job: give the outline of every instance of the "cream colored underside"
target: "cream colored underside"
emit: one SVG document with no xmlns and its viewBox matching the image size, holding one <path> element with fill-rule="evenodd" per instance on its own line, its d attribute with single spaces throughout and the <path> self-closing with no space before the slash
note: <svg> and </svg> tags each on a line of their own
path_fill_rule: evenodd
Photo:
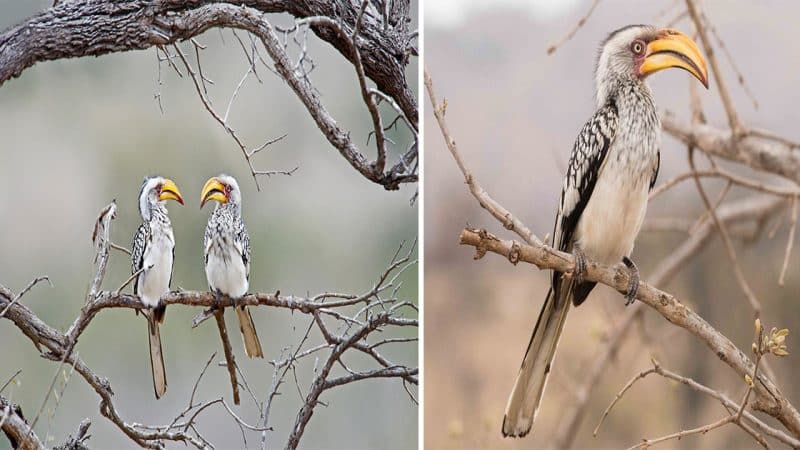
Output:
<svg viewBox="0 0 800 450">
<path fill-rule="evenodd" d="M 629 178 L 609 176 L 609 170 L 605 170 L 598 179 L 592 195 L 578 223 L 575 237 L 588 259 L 609 265 L 619 263 L 624 256 L 630 256 L 634 246 L 635 239 L 639 232 L 646 212 L 649 187 L 647 179 L 633 180 Z"/>
<path fill-rule="evenodd" d="M 144 267 L 148 268 L 139 276 L 137 290 L 144 304 L 151 307 L 157 306 L 161 296 L 169 291 L 173 264 L 173 243 L 165 237 L 155 238 L 144 254 Z"/>
<path fill-rule="evenodd" d="M 236 248 L 228 246 L 227 249 L 228 253 L 224 259 L 214 251 L 210 252 L 205 268 L 208 282 L 211 288 L 231 297 L 235 299 L 243 296 L 248 290 L 248 283 L 246 269 L 242 260 L 242 256 L 238 252 Z"/>
</svg>

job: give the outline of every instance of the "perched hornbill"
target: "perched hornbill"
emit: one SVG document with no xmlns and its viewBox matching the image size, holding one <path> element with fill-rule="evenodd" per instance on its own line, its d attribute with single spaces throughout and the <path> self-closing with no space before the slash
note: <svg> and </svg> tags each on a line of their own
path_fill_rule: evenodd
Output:
<svg viewBox="0 0 800 450">
<path fill-rule="evenodd" d="M 164 319 L 166 307 L 160 303 L 161 296 L 169 290 L 173 272 L 175 242 L 172 228 L 166 207 L 166 200 L 172 199 L 183 205 L 183 200 L 177 187 L 173 181 L 159 176 L 154 176 L 144 179 L 139 195 L 139 209 L 142 221 L 133 239 L 132 248 L 132 274 L 141 271 L 133 282 L 134 292 L 150 310 L 143 312 L 148 321 L 148 329 L 152 374 L 156 398 L 163 396 L 166 390 L 167 383 L 160 338 L 159 325 Z"/>
<path fill-rule="evenodd" d="M 645 214 L 649 192 L 655 183 L 660 161 L 659 146 L 661 126 L 652 94 L 645 80 L 648 75 L 663 69 L 674 67 L 685 69 L 708 88 L 706 63 L 695 43 L 687 36 L 673 29 L 660 29 L 645 25 L 631 25 L 610 33 L 601 47 L 595 74 L 597 109 L 594 115 L 582 128 L 574 145 L 563 184 L 553 237 L 553 247 L 575 254 L 576 268 L 572 277 L 564 277 L 558 271 L 552 274 L 551 287 L 539 316 L 506 409 L 502 430 L 504 436 L 521 437 L 529 433 L 535 419 L 570 304 L 581 305 L 596 283 L 583 281 L 586 258 L 605 264 L 623 263 L 630 269 L 631 281 L 626 298 L 626 305 L 634 301 L 638 287 L 638 270 L 629 258 Z"/>
<path fill-rule="evenodd" d="M 218 203 L 207 224 L 204 239 L 205 271 L 210 289 L 217 297 L 217 302 L 221 301 L 220 296 L 226 296 L 234 302 L 246 294 L 249 286 L 250 258 L 249 236 L 241 215 L 241 193 L 238 183 L 233 177 L 223 174 L 212 178 L 205 183 L 201 195 L 201 209 L 208 200 L 214 200 Z M 235 307 L 245 348 L 245 352 L 248 357 L 263 357 L 261 345 L 250 313 L 245 305 Z M 235 378 L 235 361 L 230 351 L 221 308 L 216 313 L 217 321 L 224 347 L 234 392 L 234 401 L 238 405 L 238 390 Z"/>
</svg>

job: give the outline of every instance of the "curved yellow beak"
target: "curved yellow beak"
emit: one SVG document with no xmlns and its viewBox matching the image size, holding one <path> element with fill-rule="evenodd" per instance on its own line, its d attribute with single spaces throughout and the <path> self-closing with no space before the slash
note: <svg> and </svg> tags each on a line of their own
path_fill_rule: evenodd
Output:
<svg viewBox="0 0 800 450">
<path fill-rule="evenodd" d="M 173 181 L 169 179 L 165 179 L 162 185 L 161 190 L 159 197 L 159 201 L 170 200 L 174 200 L 183 205 L 184 203 L 183 199 L 177 186 Z"/>
<path fill-rule="evenodd" d="M 666 28 L 661 30 L 657 38 L 649 42 L 645 58 L 639 70 L 639 75 L 644 76 L 668 68 L 675 67 L 687 70 L 708 89 L 708 73 L 705 59 L 696 44 L 691 38 L 677 30 Z"/>
<path fill-rule="evenodd" d="M 206 202 L 210 200 L 214 200 L 222 204 L 226 203 L 229 199 L 225 193 L 225 185 L 220 182 L 220 180 L 215 177 L 208 179 L 203 188 L 201 194 L 201 201 L 200 208 L 202 209 Z"/>
</svg>

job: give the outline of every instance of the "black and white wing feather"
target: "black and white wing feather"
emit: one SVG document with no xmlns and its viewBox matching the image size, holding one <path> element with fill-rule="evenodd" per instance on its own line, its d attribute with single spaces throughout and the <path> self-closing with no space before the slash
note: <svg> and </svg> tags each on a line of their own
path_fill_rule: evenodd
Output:
<svg viewBox="0 0 800 450">
<path fill-rule="evenodd" d="M 205 229 L 203 245 L 204 253 L 204 263 L 206 264 L 208 263 L 210 244 L 212 237 L 212 229 L 213 225 L 212 222 L 214 215 L 213 213 L 209 220 Z"/>
<path fill-rule="evenodd" d="M 615 104 L 610 103 L 597 111 L 589 121 L 583 126 L 573 147 L 562 189 L 559 208 L 555 224 L 553 236 L 553 247 L 566 252 L 571 252 L 574 234 L 579 220 L 591 196 L 604 164 L 607 153 L 614 140 L 618 124 L 618 112 Z M 559 272 L 553 272 L 553 288 L 557 293 L 561 278 Z"/>
<path fill-rule="evenodd" d="M 659 150 L 656 154 L 657 157 L 656 164 L 653 170 L 649 186 L 649 189 L 651 192 L 657 180 L 658 175 L 660 168 L 660 152 Z"/>
<path fill-rule="evenodd" d="M 234 224 L 235 230 L 235 240 L 238 248 L 239 248 L 246 271 L 247 278 L 249 281 L 250 263 L 250 245 L 248 232 L 243 220 L 239 216 Z"/>
<path fill-rule="evenodd" d="M 151 230 L 148 223 L 142 223 L 135 234 L 133 240 L 131 248 L 131 261 L 132 259 L 131 273 L 135 273 L 142 268 L 144 261 L 144 257 L 146 248 L 151 239 Z M 133 283 L 134 294 L 138 294 L 138 282 L 139 276 L 137 276 Z"/>
</svg>

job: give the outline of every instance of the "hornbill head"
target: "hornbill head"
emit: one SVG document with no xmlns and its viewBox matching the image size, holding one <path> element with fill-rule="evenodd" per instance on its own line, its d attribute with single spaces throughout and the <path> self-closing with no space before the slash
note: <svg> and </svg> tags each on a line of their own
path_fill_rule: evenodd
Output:
<svg viewBox="0 0 800 450">
<path fill-rule="evenodd" d="M 152 207 L 158 204 L 163 204 L 167 200 L 174 200 L 183 205 L 184 201 L 176 184 L 170 179 L 164 178 L 160 176 L 152 176 L 145 179 L 142 185 L 139 196 L 139 204 L 140 212 L 143 218 L 149 218 L 149 213 Z"/>
<path fill-rule="evenodd" d="M 651 74 L 667 68 L 678 68 L 687 70 L 708 89 L 708 76 L 706 62 L 698 47 L 692 39 L 679 31 L 669 28 L 660 29 L 647 25 L 630 25 L 611 33 L 601 47 L 596 70 L 598 93 L 605 91 L 616 80 L 630 79 L 642 81 Z"/>
<path fill-rule="evenodd" d="M 200 206 L 201 210 L 208 200 L 213 200 L 223 204 L 230 202 L 237 205 L 241 204 L 241 193 L 237 181 L 232 176 L 221 174 L 219 176 L 208 179 L 203 188 L 201 194 L 201 202 Z"/>
</svg>

